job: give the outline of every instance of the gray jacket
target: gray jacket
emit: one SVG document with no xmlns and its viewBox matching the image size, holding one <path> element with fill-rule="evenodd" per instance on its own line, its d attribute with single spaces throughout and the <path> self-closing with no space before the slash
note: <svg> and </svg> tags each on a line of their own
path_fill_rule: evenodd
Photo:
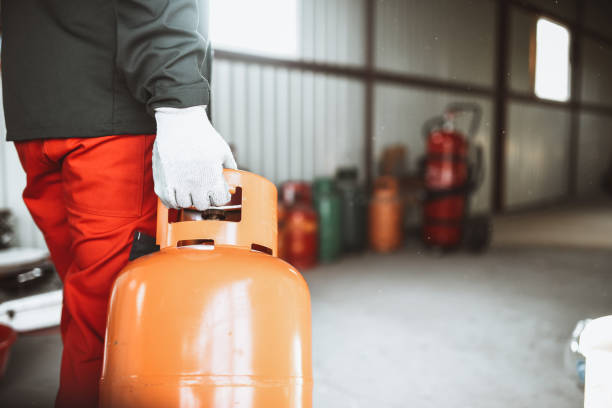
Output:
<svg viewBox="0 0 612 408">
<path fill-rule="evenodd" d="M 2 0 L 2 79 L 4 106 L 8 140 L 20 140 L 81 137 L 95 137 L 118 134 L 142 134 L 155 132 L 153 109 L 157 107 L 184 107 L 209 104 L 210 87 L 206 72 L 210 62 L 205 35 L 207 31 L 207 2 L 199 0 Z"/>
</svg>

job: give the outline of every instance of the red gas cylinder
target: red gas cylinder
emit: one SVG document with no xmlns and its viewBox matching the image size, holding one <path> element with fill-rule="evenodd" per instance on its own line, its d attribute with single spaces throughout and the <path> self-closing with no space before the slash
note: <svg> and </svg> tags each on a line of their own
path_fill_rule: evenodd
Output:
<svg viewBox="0 0 612 408">
<path fill-rule="evenodd" d="M 139 258 L 127 265 L 116 280 L 110 299 L 102 376 L 100 384 L 100 406 L 106 408 L 140 407 L 155 408 L 179 407 L 242 408 L 308 408 L 312 406 L 311 340 L 310 301 L 307 285 L 297 270 L 275 256 L 277 249 L 276 189 L 272 183 L 258 176 L 244 172 L 226 170 L 225 175 L 230 188 L 241 192 L 241 203 L 203 212 L 202 219 L 179 217 L 177 222 L 169 223 L 168 209 L 160 204 L 158 208 L 157 241 L 161 248 L 159 252 Z"/>
<path fill-rule="evenodd" d="M 454 122 L 455 116 L 464 111 L 470 111 L 474 114 L 470 134 L 474 135 L 478 127 L 480 116 L 480 109 L 478 105 L 468 104 L 454 104 L 449 106 L 444 116 L 434 118 L 427 122 L 424 129 L 426 141 L 426 151 L 424 175 L 424 186 L 426 193 L 426 198 L 424 206 L 424 216 L 423 237 L 425 244 L 447 248 L 457 246 L 461 243 L 464 222 L 466 217 L 468 196 L 473 191 L 474 183 L 474 168 L 471 164 L 468 156 L 470 147 L 467 136 L 456 129 Z"/>
<path fill-rule="evenodd" d="M 307 183 L 291 181 L 283 184 L 281 190 L 280 213 L 282 217 L 279 224 L 280 231 L 279 245 L 282 249 L 282 257 L 289 263 L 301 269 L 305 269 L 315 266 L 317 261 L 318 231 L 318 225 L 317 216 L 313 206 L 311 185 Z"/>
<path fill-rule="evenodd" d="M 10 349 L 13 344 L 16 340 L 17 336 L 16 332 L 10 327 L 5 325 L 0 324 L 0 379 L 4 376 L 8 363 L 10 353 Z"/>
<path fill-rule="evenodd" d="M 282 202 L 279 202 L 277 207 L 278 227 L 277 243 L 278 257 L 282 259 L 286 260 L 286 250 L 285 245 L 286 237 L 285 239 L 286 225 L 286 209 Z"/>
</svg>

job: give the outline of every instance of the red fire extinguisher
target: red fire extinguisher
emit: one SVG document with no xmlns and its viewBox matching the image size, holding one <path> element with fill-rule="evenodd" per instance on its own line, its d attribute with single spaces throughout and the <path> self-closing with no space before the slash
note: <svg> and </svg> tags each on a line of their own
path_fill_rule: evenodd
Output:
<svg viewBox="0 0 612 408">
<path fill-rule="evenodd" d="M 448 106 L 444 114 L 428 120 L 422 128 L 426 142 L 426 153 L 423 171 L 425 192 L 423 238 L 426 245 L 444 248 L 457 247 L 468 235 L 470 240 L 467 244 L 472 249 L 479 250 L 489 242 L 489 225 L 488 218 L 479 217 L 468 223 L 469 197 L 481 184 L 484 176 L 482 147 L 472 142 L 480 124 L 481 110 L 479 105 L 470 103 L 455 103 Z M 471 112 L 471 123 L 467 135 L 456 128 L 457 117 Z"/>
</svg>

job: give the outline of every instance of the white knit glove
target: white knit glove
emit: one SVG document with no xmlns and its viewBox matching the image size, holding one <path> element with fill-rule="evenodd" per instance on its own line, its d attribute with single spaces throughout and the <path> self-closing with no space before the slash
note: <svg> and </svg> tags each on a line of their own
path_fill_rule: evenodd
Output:
<svg viewBox="0 0 612 408">
<path fill-rule="evenodd" d="M 194 207 L 202 211 L 210 207 L 222 205 L 230 200 L 229 188 L 223 176 L 223 168 L 238 169 L 228 144 L 213 127 L 206 114 L 205 105 L 186 108 L 156 108 L 157 136 L 154 144 L 152 161 L 155 192 L 167 208 L 185 208 Z"/>
</svg>

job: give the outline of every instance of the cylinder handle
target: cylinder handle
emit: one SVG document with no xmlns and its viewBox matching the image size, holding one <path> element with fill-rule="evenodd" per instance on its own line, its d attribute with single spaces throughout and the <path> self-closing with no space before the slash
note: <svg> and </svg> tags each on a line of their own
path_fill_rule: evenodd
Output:
<svg viewBox="0 0 612 408">
<path fill-rule="evenodd" d="M 223 173 L 231 191 L 241 191 L 241 203 L 210 207 L 211 210 L 226 211 L 233 211 L 240 210 L 240 221 L 209 219 L 169 222 L 169 210 L 159 200 L 157 219 L 157 244 L 162 248 L 176 246 L 180 241 L 201 240 L 213 240 L 215 245 L 236 246 L 246 248 L 267 248 L 275 256 L 277 252 L 277 193 L 275 185 L 263 177 L 245 171 L 225 169 Z"/>
</svg>

